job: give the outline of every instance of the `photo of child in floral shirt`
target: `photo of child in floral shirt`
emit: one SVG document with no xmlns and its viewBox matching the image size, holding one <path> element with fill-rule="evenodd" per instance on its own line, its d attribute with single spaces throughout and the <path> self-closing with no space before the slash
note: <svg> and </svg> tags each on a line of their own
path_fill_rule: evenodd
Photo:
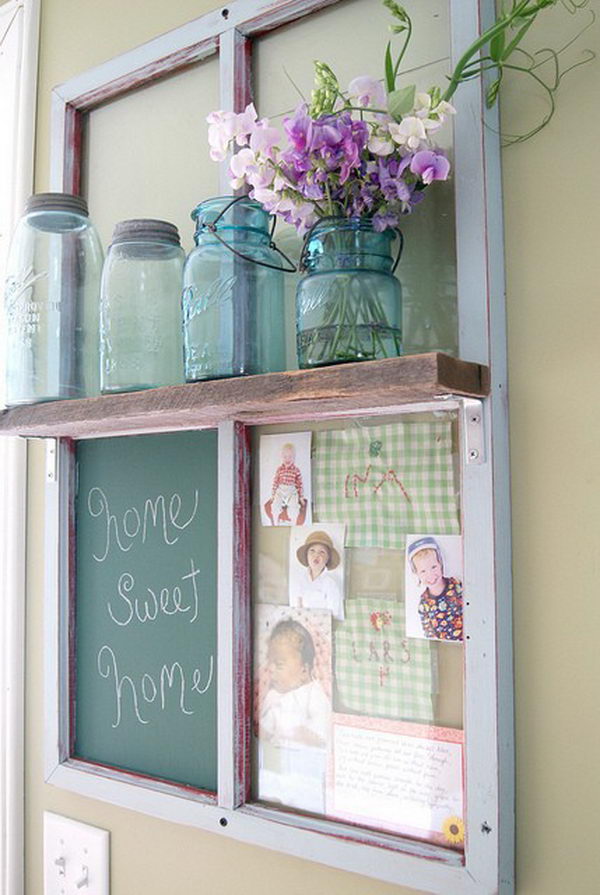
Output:
<svg viewBox="0 0 600 895">
<path fill-rule="evenodd" d="M 459 642 L 463 640 L 463 589 L 461 579 L 445 574 L 443 553 L 438 540 L 430 536 L 425 536 L 408 543 L 407 558 L 410 570 L 417 580 L 420 593 L 418 604 L 418 615 L 422 632 L 420 636 L 430 639 Z"/>
</svg>

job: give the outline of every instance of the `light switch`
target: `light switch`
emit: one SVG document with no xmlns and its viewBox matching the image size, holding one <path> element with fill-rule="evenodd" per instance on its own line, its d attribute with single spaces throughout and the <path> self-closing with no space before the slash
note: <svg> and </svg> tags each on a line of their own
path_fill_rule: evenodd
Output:
<svg viewBox="0 0 600 895">
<path fill-rule="evenodd" d="M 109 895 L 109 832 L 50 812 L 44 812 L 44 895 Z"/>
</svg>

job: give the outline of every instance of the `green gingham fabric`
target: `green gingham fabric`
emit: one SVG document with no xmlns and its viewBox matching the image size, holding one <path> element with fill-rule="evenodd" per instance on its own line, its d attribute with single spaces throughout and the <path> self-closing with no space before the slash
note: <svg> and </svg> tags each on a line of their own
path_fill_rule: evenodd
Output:
<svg viewBox="0 0 600 895">
<path fill-rule="evenodd" d="M 314 434 L 313 481 L 313 505 L 315 521 L 347 523 L 346 547 L 375 547 L 404 549 L 406 533 L 431 532 L 439 534 L 459 534 L 460 530 L 453 472 L 451 420 L 447 418 L 429 421 L 402 422 L 380 426 L 364 426 L 319 432 Z"/>
<path fill-rule="evenodd" d="M 335 676 L 339 703 L 337 711 L 349 710 L 372 716 L 426 723 L 434 721 L 433 697 L 437 681 L 436 655 L 429 641 L 405 637 L 404 604 L 372 597 L 360 597 L 346 601 L 346 620 L 335 627 Z"/>
</svg>

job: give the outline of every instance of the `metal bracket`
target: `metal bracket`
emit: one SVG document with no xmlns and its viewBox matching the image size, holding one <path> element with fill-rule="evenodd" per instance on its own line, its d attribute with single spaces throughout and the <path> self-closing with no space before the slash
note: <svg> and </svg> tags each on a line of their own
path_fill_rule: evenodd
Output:
<svg viewBox="0 0 600 895">
<path fill-rule="evenodd" d="M 57 458 L 58 454 L 57 449 L 57 440 L 52 438 L 47 440 L 46 445 L 46 482 L 57 482 Z"/>
<path fill-rule="evenodd" d="M 467 464 L 482 464 L 486 462 L 483 417 L 483 402 L 477 399 L 466 398 L 463 402 L 464 409 L 463 414 L 464 440 Z"/>
</svg>

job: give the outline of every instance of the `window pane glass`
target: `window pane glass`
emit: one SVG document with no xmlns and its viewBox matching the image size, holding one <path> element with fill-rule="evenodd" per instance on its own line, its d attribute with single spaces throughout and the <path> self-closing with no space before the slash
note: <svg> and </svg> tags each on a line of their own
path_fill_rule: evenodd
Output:
<svg viewBox="0 0 600 895">
<path fill-rule="evenodd" d="M 253 584 L 254 655 L 253 799 L 268 805 L 459 849 L 463 848 L 462 713 L 462 552 L 457 419 L 454 410 L 258 428 L 254 431 Z"/>
<path fill-rule="evenodd" d="M 115 223 L 123 219 L 148 217 L 168 220 L 178 226 L 183 246 L 188 251 L 193 246 L 193 226 L 189 212 L 201 201 L 219 194 L 219 166 L 209 158 L 205 119 L 209 112 L 219 107 L 218 57 L 214 56 L 188 70 L 160 80 L 95 109 L 88 118 L 84 163 L 84 193 L 88 199 L 91 214 L 104 246 L 109 245 Z"/>
<path fill-rule="evenodd" d="M 255 95 L 259 114 L 271 119 L 278 127 L 303 98 L 309 100 L 313 83 L 313 59 L 325 61 L 335 70 L 343 90 L 355 76 L 368 75 L 383 79 L 385 47 L 390 38 L 389 25 L 394 21 L 383 4 L 369 0 L 347 0 L 266 35 L 255 42 L 253 51 Z M 406 245 L 397 272 L 403 290 L 404 353 L 440 350 L 457 354 L 456 256 L 453 182 L 435 183 L 415 212 L 401 221 Z M 415 83 L 420 91 L 435 85 L 443 87 L 450 68 L 450 26 L 447 0 L 411 0 L 405 4 L 413 22 L 413 37 L 402 66 L 404 74 L 399 86 Z M 278 242 L 287 253 L 298 256 L 300 241 L 291 228 L 279 226 Z M 286 276 L 288 316 L 293 321 L 294 295 L 297 277 Z M 449 127 L 440 143 L 448 150 L 452 161 L 452 135 Z"/>
</svg>

